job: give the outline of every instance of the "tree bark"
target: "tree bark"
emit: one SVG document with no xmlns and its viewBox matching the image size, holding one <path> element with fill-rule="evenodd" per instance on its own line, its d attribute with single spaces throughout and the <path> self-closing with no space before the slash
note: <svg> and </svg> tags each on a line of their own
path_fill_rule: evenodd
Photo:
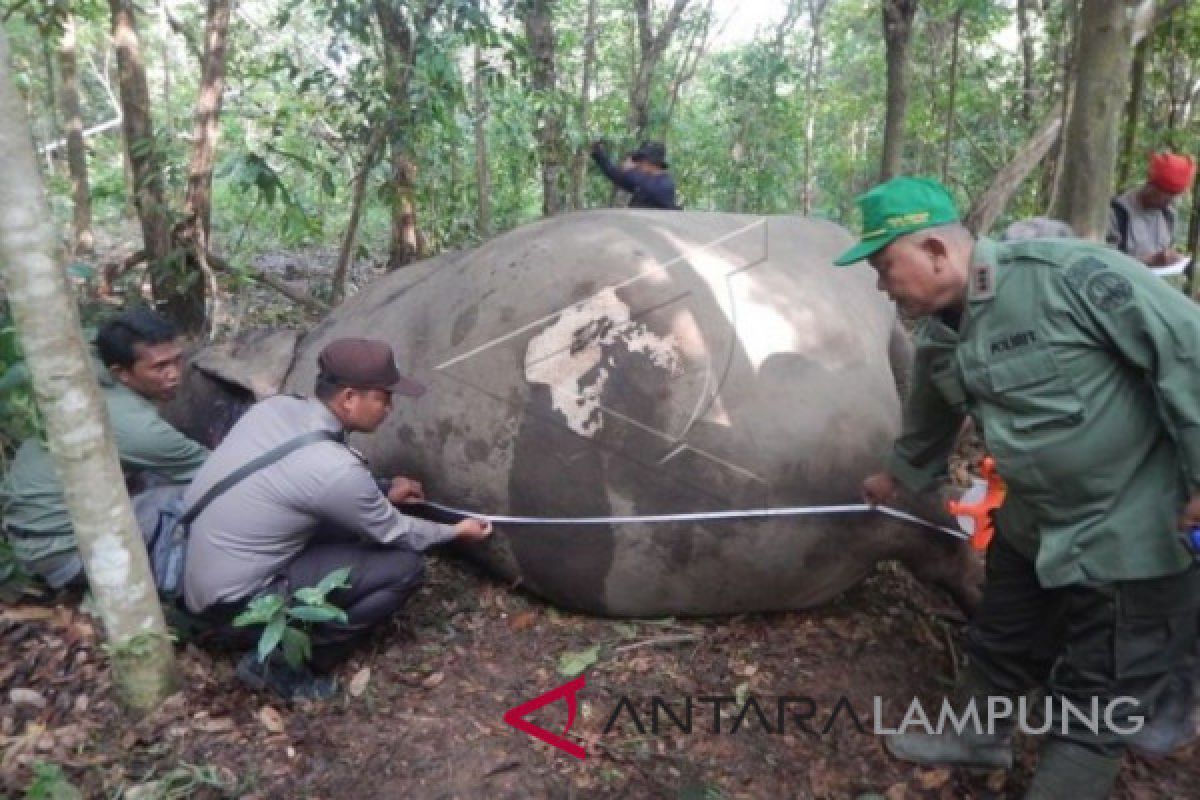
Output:
<svg viewBox="0 0 1200 800">
<path fill-rule="evenodd" d="M 1044 122 L 1037 132 L 1024 144 L 1011 161 L 997 172 L 990 185 L 976 200 L 964 218 L 964 225 L 978 236 L 987 235 L 995 221 L 1002 214 L 1016 190 L 1034 169 L 1048 154 L 1057 140 L 1062 118 L 1056 114 Z"/>
<path fill-rule="evenodd" d="M 91 590 L 104 625 L 113 662 L 116 692 L 123 705 L 135 713 L 149 712 L 168 696 L 175 686 L 173 653 L 142 541 L 126 490 L 104 406 L 93 373 L 65 272 L 53 261 L 54 237 L 20 98 L 11 80 L 7 38 L 0 31 L 0 175 L 0 262 L 4 267 L 8 298 L 33 382 L 34 392 L 45 424 L 47 443 L 65 489 L 65 499 Z"/>
<path fill-rule="evenodd" d="M 912 25 L 918 4 L 917 0 L 882 0 L 883 33 L 885 41 L 887 72 L 887 92 L 885 126 L 880 175 L 880 181 L 885 181 L 900 173 L 908 95 L 908 52 L 911 40 Z"/>
<path fill-rule="evenodd" d="M 805 77 L 805 109 L 801 201 L 802 214 L 809 215 L 812 211 L 814 187 L 813 172 L 813 164 L 815 149 L 815 126 L 818 89 L 822 70 L 821 47 L 822 49 L 821 26 L 829 0 L 808 0 L 811 34 Z"/>
<path fill-rule="evenodd" d="M 1131 86 L 1130 97 L 1125 109 L 1125 122 L 1122 137 L 1122 145 L 1117 186 L 1122 187 L 1126 185 L 1134 160 L 1139 127 L 1144 85 L 1146 63 L 1150 40 L 1144 38 L 1135 48 L 1131 70 L 1130 82 Z"/>
<path fill-rule="evenodd" d="M 1106 231 L 1109 200 L 1114 184 L 1120 114 L 1125 101 L 1132 57 L 1133 25 L 1123 0 L 1083 0 L 1075 56 L 1073 97 L 1066 117 L 1062 174 L 1051 215 L 1070 224 L 1081 238 L 1102 240 Z"/>
<path fill-rule="evenodd" d="M 165 196 L 160 152 L 154 134 L 149 108 L 150 103 L 144 63 L 137 31 L 133 0 L 109 0 L 112 17 L 114 43 L 117 51 L 119 80 L 126 150 L 132 171 L 134 200 L 141 225 L 155 300 L 160 309 L 186 333 L 195 333 L 203 330 L 205 319 L 204 297 L 205 286 L 202 281 L 188 280 L 186 260 L 179 266 L 173 266 L 172 239 Z"/>
<path fill-rule="evenodd" d="M 488 154 L 487 125 L 489 110 L 486 91 L 483 81 L 483 61 L 480 48 L 477 44 L 474 49 L 474 76 L 473 80 L 474 108 L 473 118 L 477 193 L 477 232 L 482 239 L 490 236 L 492 223 L 490 171 Z"/>
<path fill-rule="evenodd" d="M 368 142 L 360 171 L 355 177 L 350 217 L 332 279 L 330 305 L 337 306 L 345 296 L 345 283 L 349 264 L 353 257 L 356 238 L 370 173 L 378 155 L 386 139 L 387 129 L 385 125 L 376 125 Z"/>
<path fill-rule="evenodd" d="M 1030 9 L 1029 4 L 1031 0 L 1017 0 L 1016 9 L 1018 31 L 1021 45 L 1022 67 L 1022 95 L 1020 107 L 1022 119 L 1027 126 L 1032 120 L 1034 88 L 1034 77 L 1035 59 L 1034 43 L 1029 18 Z"/>
<path fill-rule="evenodd" d="M 553 25 L 553 0 L 524 0 L 518 7 L 526 35 L 530 58 L 530 87 L 538 101 L 535 111 L 535 133 L 542 170 L 543 214 L 549 217 L 564 210 L 562 183 L 564 165 L 561 110 L 557 95 L 557 84 L 555 64 L 556 50 L 556 37 Z"/>
<path fill-rule="evenodd" d="M 584 45 L 581 86 L 578 109 L 578 123 L 580 132 L 586 139 L 590 139 L 590 122 L 591 92 L 596 59 L 596 24 L 598 0 L 588 0 L 587 12 L 583 44 Z M 585 205 L 585 191 L 589 154 L 586 146 L 580 146 L 574 153 L 571 172 L 571 188 L 572 207 L 577 210 L 583 209 Z"/>
<path fill-rule="evenodd" d="M 959 51 L 962 21 L 964 9 L 960 6 L 953 15 L 952 30 L 952 44 L 948 95 L 942 156 L 941 175 L 943 183 L 948 182 L 949 176 L 952 146 L 952 134 L 954 126 L 956 113 L 956 94 L 958 78 L 958 69 Z"/>
<path fill-rule="evenodd" d="M 194 122 L 194 138 L 184 210 L 185 218 L 193 219 L 206 243 L 210 232 L 212 176 L 216 149 L 220 131 L 219 122 L 223 99 L 231 0 L 209 0 L 208 7 L 201 83 L 199 87 Z"/>
<path fill-rule="evenodd" d="M 675 0 L 660 30 L 655 34 L 652 25 L 652 0 L 634 0 L 638 37 L 638 58 L 631 86 L 629 128 L 636 142 L 645 139 L 649 125 L 649 100 L 655 71 L 677 27 L 690 0 Z"/>
<path fill-rule="evenodd" d="M 72 184 L 73 198 L 72 252 L 80 256 L 93 253 L 94 241 L 90 200 L 90 187 L 79 92 L 78 63 L 76 51 L 76 26 L 74 17 L 68 13 L 63 19 L 63 30 L 59 48 L 61 83 L 61 100 L 66 126 L 66 141 L 69 172 Z"/>
<path fill-rule="evenodd" d="M 408 151 L 408 136 L 411 126 L 409 79 L 415 65 L 419 43 L 441 5 L 441 0 L 427 0 L 418 7 L 405 5 L 403 12 L 393 0 L 373 0 L 372 5 L 382 36 L 381 46 L 384 62 L 384 83 L 393 117 L 388 121 L 390 158 L 392 170 L 391 231 L 387 269 L 391 271 L 407 265 L 421 257 L 425 244 L 417 225 L 415 197 L 416 165 Z"/>
</svg>

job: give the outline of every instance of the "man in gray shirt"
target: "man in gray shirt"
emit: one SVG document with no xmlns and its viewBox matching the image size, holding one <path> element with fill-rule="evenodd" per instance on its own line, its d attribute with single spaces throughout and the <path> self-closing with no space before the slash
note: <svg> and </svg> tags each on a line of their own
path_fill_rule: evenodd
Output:
<svg viewBox="0 0 1200 800">
<path fill-rule="evenodd" d="M 189 509 L 215 485 L 258 456 L 313 431 L 327 431 L 333 438 L 310 443 L 251 473 L 212 500 L 191 523 L 184 579 L 184 597 L 188 610 L 223 628 L 257 595 L 313 586 L 333 570 L 348 566 L 350 587 L 333 591 L 328 600 L 346 613 L 347 621 L 319 623 L 312 627 L 313 667 L 322 672 L 331 668 L 366 631 L 394 613 L 423 581 L 422 550 L 449 540 L 479 541 L 491 534 L 490 522 L 469 518 L 449 526 L 401 514 L 394 506 L 424 499 L 419 482 L 395 477 L 383 492 L 360 455 L 343 443 L 345 432 L 374 432 L 391 410 L 393 393 L 417 397 L 425 388 L 397 372 L 390 346 L 374 339 L 340 339 L 330 343 L 320 354 L 314 399 L 283 395 L 262 401 L 243 416 L 197 474 L 184 499 Z M 239 663 L 238 676 L 253 688 L 269 688 L 284 696 L 329 696 L 333 682 L 288 667 L 278 658 L 261 665 L 251 652 Z"/>
<path fill-rule="evenodd" d="M 1191 187 L 1195 172 L 1195 163 L 1189 156 L 1166 152 L 1161 152 L 1153 155 L 1148 165 L 1147 179 L 1143 185 L 1120 194 L 1111 200 L 1106 240 L 1108 244 L 1149 266 L 1169 266 L 1181 258 L 1173 246 L 1176 217 L 1174 202 Z"/>
</svg>

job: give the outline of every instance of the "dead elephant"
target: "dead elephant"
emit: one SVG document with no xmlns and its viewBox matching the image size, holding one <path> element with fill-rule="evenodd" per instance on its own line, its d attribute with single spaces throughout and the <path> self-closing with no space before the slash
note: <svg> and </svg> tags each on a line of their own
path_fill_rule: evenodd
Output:
<svg viewBox="0 0 1200 800">
<path fill-rule="evenodd" d="M 312 391 L 316 354 L 331 338 L 366 335 L 390 341 L 404 371 L 431 387 L 424 399 L 400 403 L 381 431 L 355 442 L 379 472 L 419 475 L 432 499 L 481 513 L 560 518 L 621 516 L 857 503 L 861 478 L 879 467 L 900 422 L 899 382 L 912 352 L 891 306 L 864 265 L 837 271 L 829 263 L 852 240 L 839 226 L 812 219 L 721 214 L 603 211 L 563 215 L 515 230 L 470 251 L 446 255 L 380 278 L 302 338 L 266 337 L 237 349 L 202 353 L 196 361 L 202 373 L 249 386 L 255 393 Z M 978 566 L 961 541 L 874 514 L 658 523 L 501 525 L 490 547 L 473 554 L 498 574 L 566 608 L 613 616 L 697 615 L 808 607 L 825 602 L 862 579 L 879 560 L 897 558 L 968 605 L 975 596 Z"/>
</svg>

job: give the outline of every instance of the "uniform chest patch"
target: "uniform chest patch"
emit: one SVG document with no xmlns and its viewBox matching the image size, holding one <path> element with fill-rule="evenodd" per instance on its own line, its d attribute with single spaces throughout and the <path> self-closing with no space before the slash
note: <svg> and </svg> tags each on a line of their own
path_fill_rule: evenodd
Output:
<svg viewBox="0 0 1200 800">
<path fill-rule="evenodd" d="M 1074 291 L 1079 291 L 1091 276 L 1109 269 L 1105 263 L 1093 257 L 1088 257 L 1068 267 L 1064 273 L 1064 280 Z"/>
<path fill-rule="evenodd" d="M 1089 299 L 1098 309 L 1108 312 L 1115 311 L 1127 305 L 1133 299 L 1133 289 L 1129 280 L 1123 276 L 1114 272 L 1102 272 L 1097 274 L 1088 281 L 1085 291 Z"/>
</svg>

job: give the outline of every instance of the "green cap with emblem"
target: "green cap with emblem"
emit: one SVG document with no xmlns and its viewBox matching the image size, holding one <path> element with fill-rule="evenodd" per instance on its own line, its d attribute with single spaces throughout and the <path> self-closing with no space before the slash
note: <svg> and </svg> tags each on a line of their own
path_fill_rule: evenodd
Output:
<svg viewBox="0 0 1200 800">
<path fill-rule="evenodd" d="M 939 182 L 931 178 L 900 176 L 879 185 L 855 199 L 861 210 L 863 231 L 859 243 L 845 252 L 833 262 L 838 266 L 846 266 L 869 257 L 903 235 L 929 227 L 958 222 L 959 215 L 949 191 Z"/>
</svg>

